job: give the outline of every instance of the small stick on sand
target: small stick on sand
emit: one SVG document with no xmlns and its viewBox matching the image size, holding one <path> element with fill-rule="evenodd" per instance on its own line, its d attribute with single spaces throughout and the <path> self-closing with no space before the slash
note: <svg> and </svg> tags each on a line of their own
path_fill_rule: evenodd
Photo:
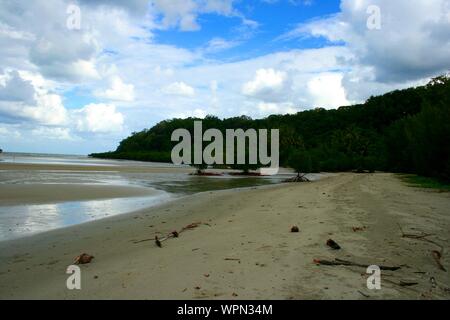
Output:
<svg viewBox="0 0 450 320">
<path fill-rule="evenodd" d="M 401 280 L 399 284 L 400 286 L 405 287 L 414 286 L 420 284 L 416 282 L 409 282 Z"/>
<path fill-rule="evenodd" d="M 237 258 L 226 258 L 223 260 L 228 261 L 239 261 L 240 263 L 241 259 Z"/>
<path fill-rule="evenodd" d="M 155 243 L 158 247 L 162 248 L 162 246 L 161 242 L 158 238 L 158 236 L 155 236 Z"/>
<path fill-rule="evenodd" d="M 321 260 L 315 259 L 314 262 L 315 263 L 319 265 L 334 266 L 355 266 L 360 267 L 367 268 L 371 265 L 355 263 L 354 262 L 338 259 L 333 260 L 335 261 Z M 400 267 L 380 266 L 379 266 L 381 270 L 392 271 L 396 271 L 402 268 Z"/>
<path fill-rule="evenodd" d="M 358 293 L 359 293 L 366 298 L 370 298 L 370 296 L 366 294 L 359 290 L 358 289 Z"/>
<path fill-rule="evenodd" d="M 402 234 L 402 236 L 403 238 L 418 239 L 418 240 L 423 239 L 429 237 L 434 235 L 432 234 L 422 233 L 421 235 L 409 234 L 405 234 L 402 229 L 400 225 L 398 224 L 397 224 Z"/>
</svg>

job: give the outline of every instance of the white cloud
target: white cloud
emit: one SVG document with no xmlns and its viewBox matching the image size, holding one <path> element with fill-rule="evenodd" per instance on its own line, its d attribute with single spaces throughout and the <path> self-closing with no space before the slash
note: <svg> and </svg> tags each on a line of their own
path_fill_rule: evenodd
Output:
<svg viewBox="0 0 450 320">
<path fill-rule="evenodd" d="M 81 3 L 92 6 L 115 6 L 119 8 L 125 9 L 125 10 L 134 14 L 144 15 L 146 13 L 149 2 L 148 0 L 129 0 L 125 1 L 121 0 L 79 0 Z"/>
<path fill-rule="evenodd" d="M 81 132 L 104 133 L 118 132 L 123 130 L 124 118 L 121 113 L 116 111 L 115 105 L 105 104 L 89 104 L 81 109 L 74 112 L 74 117 L 76 120 L 76 129 Z"/>
<path fill-rule="evenodd" d="M 1 22 L 0 23 L 0 36 L 16 40 L 25 40 L 30 41 L 35 40 L 35 36 L 31 33 L 18 30 L 8 25 Z"/>
<path fill-rule="evenodd" d="M 30 121 L 47 125 L 64 125 L 67 121 L 67 113 L 60 96 L 56 94 L 49 93 L 42 88 L 36 88 L 33 82 L 23 78 L 18 71 L 14 71 L 1 76 L 2 84 L 0 84 L 0 116 L 4 116 L 11 122 L 17 122 Z"/>
<path fill-rule="evenodd" d="M 375 79 L 380 82 L 400 83 L 404 81 L 417 80 L 447 71 L 450 65 L 450 22 L 448 15 L 450 4 L 450 0 L 416 0 L 412 2 L 408 0 L 357 0 L 341 0 L 341 13 L 330 17 L 313 21 L 300 26 L 286 35 L 285 38 L 302 38 L 306 36 L 323 37 L 334 42 L 343 41 L 354 55 L 353 65 L 359 65 L 373 68 Z M 381 30 L 374 30 L 367 27 L 367 21 L 369 17 L 367 10 L 370 5 L 378 6 L 381 11 Z"/>
<path fill-rule="evenodd" d="M 60 96 L 55 94 L 47 94 L 45 95 L 39 95 L 36 97 L 37 101 L 37 106 L 29 107 L 24 107 L 24 113 L 28 116 L 36 120 L 40 123 L 48 125 L 66 125 L 68 118 L 67 111 L 63 105 L 62 100 Z"/>
<path fill-rule="evenodd" d="M 206 13 L 213 13 L 221 15 L 228 15 L 235 14 L 233 7 L 233 0 L 152 0 L 151 2 L 153 10 L 157 14 L 162 14 L 162 19 L 161 23 L 163 28 L 178 27 L 183 31 L 195 31 L 200 29 L 201 27 L 197 20 L 199 14 Z"/>
<path fill-rule="evenodd" d="M 165 94 L 171 95 L 184 96 L 189 97 L 193 97 L 195 94 L 195 89 L 192 87 L 183 82 L 175 82 L 171 84 L 162 89 Z"/>
<path fill-rule="evenodd" d="M 242 90 L 243 94 L 263 100 L 270 101 L 277 101 L 281 99 L 280 95 L 283 95 L 285 89 L 288 84 L 288 78 L 286 72 L 275 70 L 271 68 L 267 69 L 260 69 L 256 71 L 255 77 L 252 81 L 248 82 L 243 86 Z"/>
<path fill-rule="evenodd" d="M 261 117 L 268 116 L 274 114 L 294 114 L 298 112 L 299 110 L 295 108 L 295 106 L 291 103 L 270 103 L 260 102 L 257 107 L 259 111 Z"/>
<path fill-rule="evenodd" d="M 169 118 L 187 118 L 192 117 L 202 119 L 204 119 L 208 114 L 205 110 L 198 108 L 189 112 L 185 112 L 179 111 L 173 113 L 169 115 Z"/>
<path fill-rule="evenodd" d="M 35 95 L 35 90 L 33 86 L 30 82 L 22 78 L 17 71 L 13 71 L 0 76 L 0 101 L 21 101 L 27 103 L 33 103 L 35 100 L 34 93 Z"/>
<path fill-rule="evenodd" d="M 240 41 L 232 40 L 232 41 L 221 38 L 213 38 L 213 39 L 209 41 L 206 48 L 204 49 L 205 53 L 215 53 L 230 49 L 237 46 L 241 43 Z"/>
<path fill-rule="evenodd" d="M 10 139 L 17 139 L 21 137 L 21 134 L 19 130 L 10 126 L 2 125 L 4 126 L 0 126 L 0 141 L 4 142 Z"/>
<path fill-rule="evenodd" d="M 119 76 L 113 76 L 110 80 L 110 88 L 105 90 L 99 90 L 94 93 L 98 97 L 114 101 L 123 101 L 130 102 L 135 99 L 134 86 L 131 84 L 125 84 Z"/>
<path fill-rule="evenodd" d="M 73 136 L 68 128 L 61 128 L 55 127 L 57 128 L 49 127 L 37 127 L 31 131 L 31 135 L 35 138 L 42 138 L 50 140 L 54 140 L 75 141 L 80 140 L 80 138 Z"/>
<path fill-rule="evenodd" d="M 38 66 L 40 71 L 44 76 L 64 81 L 81 81 L 99 78 L 95 63 L 95 57 L 98 51 L 98 44 L 93 36 L 89 33 L 81 34 L 63 29 L 59 32 L 49 31 L 41 35 L 38 41 L 33 44 L 30 51 L 30 62 Z"/>
<path fill-rule="evenodd" d="M 332 108 L 338 108 L 338 107 L 350 105 L 350 103 L 347 99 L 345 90 L 342 85 L 342 80 L 343 76 L 340 74 L 335 74 L 331 73 L 329 74 L 323 74 L 315 77 L 310 80 L 307 85 L 308 91 L 309 96 L 310 94 L 310 100 L 312 103 L 311 107 Z"/>
</svg>

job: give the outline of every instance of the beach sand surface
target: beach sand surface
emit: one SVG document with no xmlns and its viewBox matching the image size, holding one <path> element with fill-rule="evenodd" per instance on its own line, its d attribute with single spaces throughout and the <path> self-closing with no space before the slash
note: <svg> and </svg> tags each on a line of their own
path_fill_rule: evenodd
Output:
<svg viewBox="0 0 450 320">
<path fill-rule="evenodd" d="M 301 299 L 449 299 L 450 276 L 448 272 L 440 270 L 432 254 L 432 250 L 443 250 L 441 264 L 450 270 L 450 194 L 409 187 L 392 174 L 344 174 L 336 175 L 311 183 L 286 184 L 244 189 L 200 193 L 141 211 L 105 219 L 12 241 L 0 242 L 0 298 L 5 299 Z M 336 258 L 371 265 L 402 266 L 399 271 L 382 271 L 382 290 L 368 290 L 366 269 L 361 267 L 331 266 L 317 266 L 313 259 L 332 260 Z M 82 290 L 71 290 L 66 289 L 66 269 L 77 255 L 87 253 L 95 256 L 92 263 L 81 266 Z M 165 235 L 195 222 L 203 223 L 196 228 L 182 232 L 179 238 L 166 240 L 159 249 L 153 241 L 139 241 Z M 403 238 L 399 226 L 407 233 L 419 235 L 423 232 L 430 234 L 428 240 Z M 334 251 L 326 246 L 326 241 L 331 238 L 341 245 L 342 250 Z M 300 233 L 291 233 L 290 228 L 295 225 L 299 227 Z M 401 283 L 417 283 L 411 286 L 400 286 Z"/>
</svg>

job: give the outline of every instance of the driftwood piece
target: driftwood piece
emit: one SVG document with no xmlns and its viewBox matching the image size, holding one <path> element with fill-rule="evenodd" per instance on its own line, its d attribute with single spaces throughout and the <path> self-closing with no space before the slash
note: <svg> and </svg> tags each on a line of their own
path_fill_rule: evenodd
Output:
<svg viewBox="0 0 450 320">
<path fill-rule="evenodd" d="M 339 244 L 333 240 L 332 239 L 328 239 L 326 243 L 331 249 L 336 250 L 340 250 L 341 248 Z"/>
<path fill-rule="evenodd" d="M 445 271 L 447 271 L 443 265 L 442 266 L 441 260 L 442 256 L 441 252 L 437 251 L 438 250 L 433 250 L 432 253 L 432 255 L 434 259 L 440 270 L 447 272 Z"/>
<path fill-rule="evenodd" d="M 323 260 L 315 259 L 314 262 L 315 263 L 319 265 L 332 266 L 353 266 L 365 268 L 367 268 L 371 265 L 357 263 L 349 261 L 339 259 L 335 259 L 334 261 Z M 381 270 L 392 271 L 396 271 L 400 269 L 401 269 L 401 267 L 393 266 L 379 266 Z"/>
<path fill-rule="evenodd" d="M 73 263 L 76 265 L 83 264 L 87 264 L 91 262 L 94 257 L 94 256 L 84 253 L 75 258 Z"/>
<path fill-rule="evenodd" d="M 192 223 L 182 228 L 182 231 L 181 229 L 180 233 L 185 231 L 187 230 L 191 230 L 196 228 L 202 224 L 202 222 L 194 222 L 196 223 Z"/>
</svg>

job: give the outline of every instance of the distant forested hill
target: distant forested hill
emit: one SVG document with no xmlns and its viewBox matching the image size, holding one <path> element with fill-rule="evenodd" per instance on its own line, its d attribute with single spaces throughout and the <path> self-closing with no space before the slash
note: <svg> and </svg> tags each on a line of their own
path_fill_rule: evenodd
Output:
<svg viewBox="0 0 450 320">
<path fill-rule="evenodd" d="M 273 115 L 263 119 L 254 120 L 245 116 L 225 119 L 209 116 L 202 120 L 204 130 L 215 127 L 225 133 L 225 129 L 254 128 L 280 129 L 280 160 L 282 165 L 287 165 L 290 155 L 299 150 L 310 157 L 313 171 L 379 170 L 395 172 L 415 173 L 439 178 L 450 182 L 450 77 L 442 76 L 434 79 L 425 86 L 396 91 L 377 97 L 371 97 L 365 104 L 342 107 L 336 110 L 318 109 L 300 112 L 294 115 Z M 116 151 L 91 156 L 101 158 L 124 159 L 147 161 L 170 162 L 170 153 L 175 143 L 171 142 L 171 134 L 175 129 L 185 128 L 193 132 L 194 121 L 199 119 L 174 119 L 161 122 L 152 128 L 133 134 L 122 141 Z"/>
</svg>

